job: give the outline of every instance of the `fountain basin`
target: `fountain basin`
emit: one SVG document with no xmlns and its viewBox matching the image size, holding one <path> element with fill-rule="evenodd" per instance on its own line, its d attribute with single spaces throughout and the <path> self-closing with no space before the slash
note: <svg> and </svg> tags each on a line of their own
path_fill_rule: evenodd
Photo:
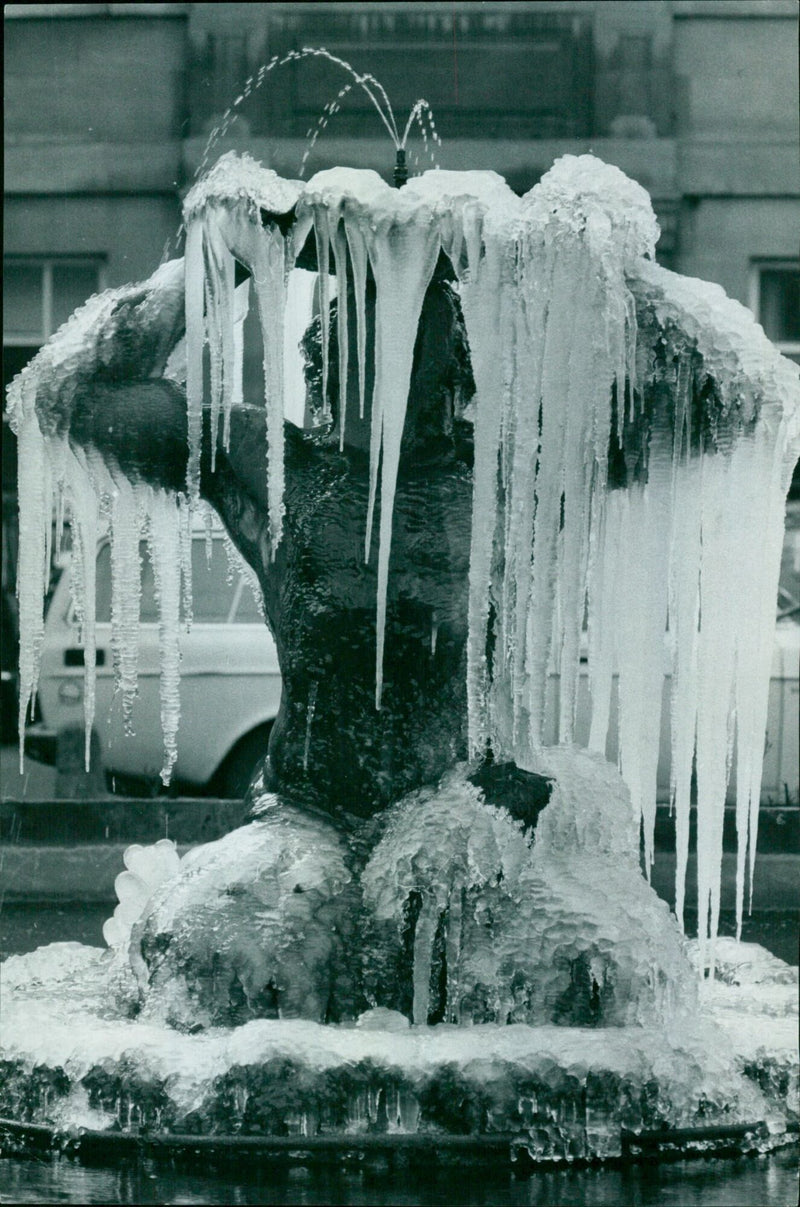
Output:
<svg viewBox="0 0 800 1207">
<path fill-rule="evenodd" d="M 3 1040 L 0 1115 L 20 1125 L 36 1125 L 69 1135 L 148 1137 L 172 1149 L 194 1136 L 208 1143 L 261 1138 L 267 1150 L 290 1146 L 360 1148 L 390 1144 L 453 1149 L 473 1138 L 476 1148 L 518 1149 L 535 1162 L 611 1160 L 664 1145 L 672 1152 L 721 1145 L 764 1151 L 792 1140 L 798 1117 L 797 998 L 792 969 L 773 957 L 762 960 L 729 954 L 739 984 L 714 983 L 694 1024 L 674 1033 L 662 1027 L 590 1028 L 514 1025 L 412 1027 L 391 1011 L 371 1011 L 355 1023 L 324 1025 L 305 1020 L 265 1019 L 193 1035 L 123 1016 L 112 1003 L 120 971 L 111 952 L 68 942 L 7 959 L 3 967 Z"/>
</svg>

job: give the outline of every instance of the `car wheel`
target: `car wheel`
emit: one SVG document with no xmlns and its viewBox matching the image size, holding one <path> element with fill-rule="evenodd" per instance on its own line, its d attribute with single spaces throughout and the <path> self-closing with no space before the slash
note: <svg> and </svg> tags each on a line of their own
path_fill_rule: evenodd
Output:
<svg viewBox="0 0 800 1207">
<path fill-rule="evenodd" d="M 219 795 L 223 799 L 242 799 L 266 756 L 270 731 L 272 727 L 271 723 L 255 730 L 241 739 L 227 757 L 217 777 Z"/>
</svg>

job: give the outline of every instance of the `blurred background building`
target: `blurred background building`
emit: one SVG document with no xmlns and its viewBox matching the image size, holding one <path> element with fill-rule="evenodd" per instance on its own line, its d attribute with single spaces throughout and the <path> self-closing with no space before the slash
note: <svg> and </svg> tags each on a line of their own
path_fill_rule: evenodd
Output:
<svg viewBox="0 0 800 1207">
<path fill-rule="evenodd" d="M 5 88 L 4 386 L 77 305 L 100 288 L 147 277 L 177 245 L 181 200 L 203 161 L 210 133 L 224 127 L 210 160 L 229 147 L 247 151 L 283 175 L 298 176 L 311 131 L 350 77 L 321 58 L 292 62 L 269 73 L 225 121 L 246 80 L 273 56 L 308 45 L 325 47 L 383 82 L 401 124 L 421 95 L 431 103 L 443 145 L 437 156 L 442 168 L 494 168 L 521 194 L 531 187 L 559 154 L 592 151 L 639 181 L 650 192 L 663 231 L 657 255 L 667 267 L 718 282 L 734 297 L 753 308 L 772 340 L 800 360 L 800 324 L 797 7 L 795 0 L 557 0 L 469 3 L 382 3 L 258 3 L 10 4 L 5 6 Z M 338 163 L 375 168 L 389 178 L 395 153 L 376 112 L 359 88 L 349 90 L 313 147 L 305 175 Z M 13 579 L 16 504 L 14 439 L 3 425 L 3 586 Z M 411 171 L 431 166 L 417 132 L 408 143 Z"/>
</svg>

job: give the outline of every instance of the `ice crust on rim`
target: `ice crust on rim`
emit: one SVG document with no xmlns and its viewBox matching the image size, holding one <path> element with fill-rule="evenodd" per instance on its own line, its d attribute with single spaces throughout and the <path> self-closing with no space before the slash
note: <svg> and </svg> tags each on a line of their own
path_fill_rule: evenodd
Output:
<svg viewBox="0 0 800 1207">
<path fill-rule="evenodd" d="M 231 151 L 222 155 L 213 166 L 188 192 L 183 203 L 184 220 L 188 222 L 199 216 L 209 204 L 245 202 L 250 208 L 261 208 L 277 214 L 287 214 L 297 202 L 305 186 L 301 181 L 284 179 L 249 156 Z"/>
<path fill-rule="evenodd" d="M 238 259 L 250 269 L 263 339 L 270 534 L 274 550 L 281 538 L 283 485 L 282 331 L 287 273 L 312 226 L 323 276 L 355 284 L 355 315 L 339 314 L 339 324 L 357 322 L 361 410 L 364 400 L 367 272 L 376 282 L 376 373 L 371 409 L 370 472 L 366 557 L 371 555 L 373 515 L 379 498 L 376 701 L 380 706 L 387 585 L 391 568 L 392 515 L 414 343 L 423 297 L 442 251 L 450 259 L 458 284 L 476 380 L 474 500 L 470 572 L 468 683 L 470 747 L 535 768 L 542 746 L 548 674 L 560 676 L 559 741 L 572 740 L 585 618 L 588 624 L 588 669 L 593 705 L 591 748 L 605 750 L 614 680 L 619 681 L 620 759 L 651 859 L 664 668 L 671 668 L 672 769 L 678 840 L 678 908 L 683 900 L 692 768 L 697 765 L 700 934 L 713 938 L 718 912 L 723 807 L 734 747 L 737 758 L 740 920 L 748 865 L 752 882 L 769 667 L 785 493 L 800 443 L 800 370 L 777 354 L 751 316 L 715 286 L 679 277 L 651 263 L 658 228 L 645 190 L 593 156 L 564 156 L 522 200 L 494 173 L 427 172 L 397 192 L 372 172 L 342 168 L 319 173 L 307 185 L 283 180 L 248 157 L 226 155 L 186 197 L 186 259 L 165 265 L 147 282 L 90 299 L 11 385 L 10 407 L 20 442 L 21 718 L 36 691 L 53 499 L 67 495 L 86 551 L 95 521 L 92 491 L 113 514 L 128 549 L 144 523 L 166 547 L 180 550 L 180 509 L 139 485 L 121 486 L 118 472 L 74 451 L 66 438 L 75 392 L 114 346 L 122 307 L 151 334 L 184 289 L 190 455 L 187 495 L 197 499 L 206 345 L 210 364 L 212 426 L 226 437 L 230 409 L 242 392 L 233 263 Z M 608 489 L 608 442 L 642 414 L 648 397 L 647 469 L 621 491 Z M 163 564 L 166 778 L 174 757 L 177 669 L 172 633 L 181 576 Z M 137 573 L 129 555 L 116 577 L 116 640 L 124 699 L 136 689 L 130 641 Z M 92 699 L 91 569 L 83 552 L 82 598 L 89 707 Z M 285 215 L 295 207 L 294 229 L 261 223 L 261 210 Z M 699 430 L 694 402 L 704 387 L 710 400 Z M 491 672 L 485 655 L 490 632 L 496 649 Z M 346 411 L 357 402 L 342 395 L 342 441 Z M 327 383 L 327 323 L 323 323 L 325 378 Z"/>
<path fill-rule="evenodd" d="M 608 1029 L 480 1025 L 472 1028 L 426 1027 L 384 1030 L 351 1025 L 324 1025 L 297 1019 L 260 1020 L 191 1036 L 139 1020 L 115 1017 L 109 1001 L 110 953 L 65 942 L 6 960 L 2 969 L 4 989 L 3 1045 L 9 1085 L 27 1093 L 35 1075 L 60 1070 L 58 1090 L 28 1097 L 38 1123 L 119 1129 L 143 1121 L 156 1131 L 186 1131 L 186 1116 L 211 1122 L 225 1101 L 226 1133 L 234 1130 L 247 1098 L 249 1073 L 267 1072 L 273 1060 L 297 1069 L 298 1093 L 286 1103 L 282 1128 L 303 1136 L 326 1130 L 313 1110 L 330 1074 L 344 1074 L 349 1099 L 343 1131 L 366 1131 L 376 1117 L 381 1092 L 392 1132 L 415 1132 L 433 1127 L 419 1109 L 426 1088 L 460 1070 L 459 1094 L 474 1094 L 491 1105 L 490 1130 L 518 1130 L 520 1142 L 533 1144 L 531 1155 L 567 1157 L 571 1149 L 557 1147 L 567 1138 L 583 1136 L 586 1157 L 619 1157 L 620 1127 L 682 1126 L 767 1120 L 779 1141 L 786 1115 L 796 1109 L 796 1017 L 768 1014 L 769 1036 L 764 1035 L 765 1015 L 756 1012 L 760 1000 L 770 1009 L 775 990 L 786 987 L 760 974 L 738 986 L 719 986 L 720 994 L 693 1028 L 614 1027 Z M 117 1096 L 106 1116 L 87 1116 L 87 1092 L 94 1070 L 101 1070 Z M 656 1120 L 643 1118 L 648 1102 Z M 775 971 L 779 980 L 789 972 L 785 965 Z M 151 1110 L 160 1103 L 165 1117 Z"/>
</svg>

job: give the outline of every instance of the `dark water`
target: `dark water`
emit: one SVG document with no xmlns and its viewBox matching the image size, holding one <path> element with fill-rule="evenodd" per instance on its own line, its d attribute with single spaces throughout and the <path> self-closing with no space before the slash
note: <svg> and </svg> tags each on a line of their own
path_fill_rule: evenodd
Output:
<svg viewBox="0 0 800 1207">
<path fill-rule="evenodd" d="M 181 1171 L 143 1161 L 123 1168 L 87 1168 L 66 1159 L 40 1161 L 9 1158 L 0 1161 L 0 1203 L 214 1204 L 341 1205 L 388 1207 L 395 1205 L 462 1204 L 466 1207 L 640 1207 L 794 1207 L 798 1197 L 798 1155 L 796 1147 L 767 1156 L 632 1165 L 625 1168 L 538 1173 L 527 1179 L 457 1168 L 423 1173 L 407 1169 L 394 1173 L 361 1167 L 346 1171 L 330 1168 L 284 1167 L 257 1172 L 238 1168 L 234 1176 Z"/>
</svg>

